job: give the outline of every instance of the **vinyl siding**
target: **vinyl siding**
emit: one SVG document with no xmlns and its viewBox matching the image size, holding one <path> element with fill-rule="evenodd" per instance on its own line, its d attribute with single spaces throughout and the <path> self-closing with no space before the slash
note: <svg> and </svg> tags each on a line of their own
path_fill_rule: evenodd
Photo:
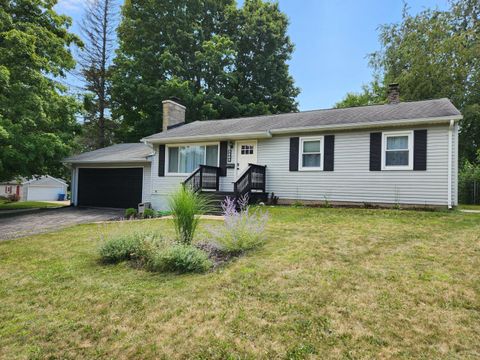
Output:
<svg viewBox="0 0 480 360">
<path fill-rule="evenodd" d="M 448 126 L 427 127 L 427 171 L 402 170 L 369 172 L 370 131 L 335 133 L 334 172 L 312 171 L 290 172 L 288 164 L 289 154 L 289 136 L 275 138 L 258 141 L 258 164 L 267 165 L 267 192 L 273 192 L 282 199 L 319 200 L 371 203 L 391 203 L 427 205 L 447 205 L 448 173 Z M 456 200 L 456 180 L 451 193 Z M 454 178 L 456 179 L 457 165 L 454 161 Z M 458 157 L 455 144 L 453 158 Z M 458 138 L 454 133 L 454 139 Z"/>
<path fill-rule="evenodd" d="M 369 171 L 370 132 L 387 131 L 383 129 L 374 129 L 367 131 L 335 132 L 334 171 L 289 171 L 289 148 L 290 136 L 276 136 L 270 139 L 258 139 L 257 164 L 267 165 L 267 192 L 273 192 L 281 199 L 370 203 L 408 204 L 446 206 L 448 191 L 448 126 L 410 127 L 408 130 L 427 129 L 427 171 L 397 170 Z M 155 209 L 168 209 L 168 195 L 177 189 L 186 176 L 170 176 L 158 177 L 158 155 L 152 161 L 151 202 Z M 457 204 L 458 148 L 458 124 L 454 129 L 452 198 L 453 204 Z M 220 177 L 220 191 L 233 191 L 233 182 L 235 178 L 235 169 L 227 169 L 227 177 Z M 327 135 L 327 133 L 309 134 L 307 136 Z M 389 127 L 388 131 L 395 130 Z"/>
</svg>

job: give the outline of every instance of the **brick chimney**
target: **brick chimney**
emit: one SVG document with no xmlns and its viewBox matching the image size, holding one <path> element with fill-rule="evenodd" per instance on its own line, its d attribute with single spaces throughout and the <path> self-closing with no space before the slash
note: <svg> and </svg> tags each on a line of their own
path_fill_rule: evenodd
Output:
<svg viewBox="0 0 480 360">
<path fill-rule="evenodd" d="M 389 104 L 398 104 L 400 101 L 399 83 L 393 83 L 388 85 L 388 95 L 387 99 Z"/>
<path fill-rule="evenodd" d="M 172 98 L 167 100 L 162 101 L 163 107 L 163 130 L 164 132 L 174 127 L 180 126 L 185 124 L 185 115 L 186 107 L 180 104 L 176 98 Z"/>
</svg>

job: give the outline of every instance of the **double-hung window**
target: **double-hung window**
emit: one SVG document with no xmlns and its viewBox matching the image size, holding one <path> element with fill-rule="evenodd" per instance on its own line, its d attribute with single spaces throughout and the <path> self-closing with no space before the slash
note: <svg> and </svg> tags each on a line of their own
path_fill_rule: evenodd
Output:
<svg viewBox="0 0 480 360">
<path fill-rule="evenodd" d="M 172 146 L 168 146 L 168 174 L 181 174 L 183 175 L 192 173 L 195 170 L 201 165 L 218 166 L 219 160 L 218 158 L 219 154 L 218 144 L 208 144 L 204 145 L 192 145 Z"/>
<path fill-rule="evenodd" d="M 382 164 L 384 170 L 413 170 L 413 131 L 400 131 L 398 132 L 387 132 L 383 133 L 383 141 Z"/>
<path fill-rule="evenodd" d="M 300 139 L 300 143 L 299 170 L 323 170 L 323 136 L 321 137 L 306 137 Z"/>
</svg>

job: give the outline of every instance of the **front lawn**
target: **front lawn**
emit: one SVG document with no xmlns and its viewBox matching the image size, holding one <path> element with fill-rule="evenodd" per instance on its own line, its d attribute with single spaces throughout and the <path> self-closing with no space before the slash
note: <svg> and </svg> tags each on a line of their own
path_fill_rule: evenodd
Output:
<svg viewBox="0 0 480 360">
<path fill-rule="evenodd" d="M 11 202 L 3 200 L 0 200 L 0 210 L 6 210 L 25 209 L 48 208 L 53 208 L 61 206 L 57 204 L 48 202 L 30 201 L 23 201 Z"/>
<path fill-rule="evenodd" d="M 121 231 L 123 227 L 154 228 L 165 235 L 174 235 L 171 220 L 149 220 L 137 222 L 83 225 L 57 232 L 0 243 L 0 358 L 166 358 L 232 359 L 371 358 L 479 358 L 480 348 L 480 215 L 455 212 L 424 212 L 384 210 L 292 208 L 270 208 L 267 245 L 213 272 L 201 275 L 164 275 L 131 268 L 127 263 L 107 266 L 98 263 L 99 234 Z M 201 226 L 216 226 L 211 220 Z M 207 233 L 199 229 L 199 239 Z"/>
</svg>

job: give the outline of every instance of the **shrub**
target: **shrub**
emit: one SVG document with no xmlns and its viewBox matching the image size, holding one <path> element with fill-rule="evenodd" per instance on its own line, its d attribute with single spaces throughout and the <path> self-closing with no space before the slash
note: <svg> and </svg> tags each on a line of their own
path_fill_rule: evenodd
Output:
<svg viewBox="0 0 480 360">
<path fill-rule="evenodd" d="M 191 245 L 175 244 L 155 253 L 149 263 L 149 267 L 151 271 L 184 273 L 191 272 L 204 272 L 211 268 L 213 264 L 208 258 L 207 254 L 203 251 Z"/>
<path fill-rule="evenodd" d="M 238 203 L 240 211 L 237 210 L 237 202 L 233 199 L 227 197 L 222 204 L 223 213 L 225 217 L 224 226 L 219 229 L 217 228 L 210 229 L 210 233 L 216 243 L 221 245 L 225 251 L 236 255 L 248 250 L 255 248 L 263 244 L 265 239 L 265 227 L 268 220 L 268 214 L 258 209 L 251 211 L 248 205 L 248 198 L 240 199 Z"/>
<path fill-rule="evenodd" d="M 144 210 L 143 214 L 143 218 L 152 218 L 156 217 L 156 213 L 155 210 L 147 208 L 147 209 Z"/>
<path fill-rule="evenodd" d="M 127 208 L 125 211 L 125 217 L 130 219 L 131 218 L 135 218 L 137 215 L 137 210 L 134 208 Z"/>
<path fill-rule="evenodd" d="M 157 214 L 159 217 L 168 216 L 172 214 L 172 212 L 170 211 L 161 210 L 157 212 Z"/>
<path fill-rule="evenodd" d="M 209 201 L 203 196 L 185 187 L 181 187 L 179 190 L 172 194 L 169 200 L 170 209 L 172 213 L 178 240 L 181 243 L 187 245 L 191 244 L 194 234 L 199 222 L 198 216 L 208 211 L 209 207 Z"/>
<path fill-rule="evenodd" d="M 100 256 L 103 262 L 108 263 L 117 263 L 122 261 L 133 260 L 147 262 L 153 253 L 161 248 L 161 239 L 155 232 L 133 232 L 135 233 L 125 234 L 113 237 L 105 241 L 100 248 Z"/>
</svg>

